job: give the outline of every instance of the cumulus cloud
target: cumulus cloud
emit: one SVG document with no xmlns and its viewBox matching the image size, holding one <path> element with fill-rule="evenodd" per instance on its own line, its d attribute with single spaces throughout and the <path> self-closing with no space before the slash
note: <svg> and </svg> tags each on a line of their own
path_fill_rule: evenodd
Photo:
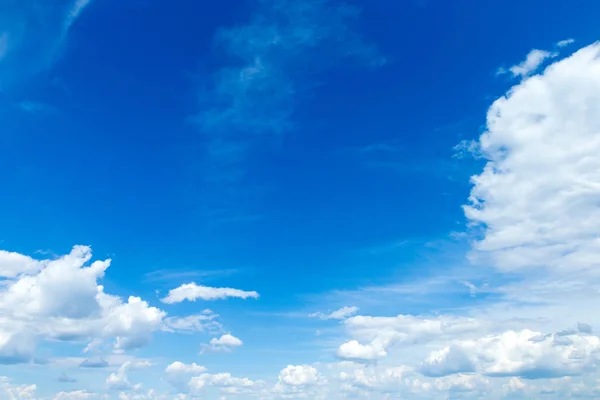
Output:
<svg viewBox="0 0 600 400">
<path fill-rule="evenodd" d="M 111 373 L 106 380 L 106 385 L 108 389 L 113 390 L 137 390 L 141 389 L 141 384 L 132 384 L 129 382 L 128 373 L 130 371 L 149 367 L 150 363 L 146 361 L 137 362 L 129 361 L 123 363 L 115 373 Z"/>
<path fill-rule="evenodd" d="M 246 299 L 250 298 L 257 299 L 260 295 L 254 291 L 245 291 L 237 289 L 227 288 L 217 288 L 198 285 L 194 283 L 190 283 L 188 284 L 184 284 L 174 289 L 170 290 L 167 296 L 161 300 L 163 303 L 170 304 L 179 303 L 184 301 L 209 300 L 217 300 L 231 298 L 237 298 Z"/>
<path fill-rule="evenodd" d="M 323 320 L 329 320 L 331 319 L 342 320 L 355 314 L 359 311 L 358 307 L 351 307 L 345 306 L 335 311 L 330 314 L 324 314 L 320 312 L 314 313 L 309 315 L 309 317 L 317 317 Z"/>
<path fill-rule="evenodd" d="M 229 373 L 225 373 L 209 374 L 205 373 L 191 378 L 189 385 L 192 394 L 199 395 L 208 387 L 216 387 L 220 389 L 222 393 L 233 394 L 249 394 L 254 393 L 266 384 L 262 381 L 253 381 L 247 378 L 240 378 L 234 377 Z"/>
<path fill-rule="evenodd" d="M 541 75 L 535 76 L 512 88 L 508 95 L 497 100 L 488 111 L 487 130 L 479 139 L 479 150 L 488 161 L 482 173 L 474 177 L 470 203 L 465 209 L 467 218 L 484 229 L 484 237 L 475 245 L 475 251 L 488 259 L 499 269 L 513 271 L 537 267 L 568 271 L 597 271 L 600 248 L 597 239 L 597 227 L 600 220 L 600 210 L 595 200 L 600 193 L 600 160 L 597 156 L 600 145 L 600 118 L 595 110 L 600 110 L 600 75 L 600 44 L 593 44 L 552 65 Z"/>
<path fill-rule="evenodd" d="M 53 400 L 82 400 L 98 398 L 98 394 L 88 392 L 84 390 L 75 390 L 77 391 L 64 392 L 60 392 L 55 395 Z"/>
<path fill-rule="evenodd" d="M 234 348 L 242 346 L 243 342 L 238 338 L 230 334 L 225 334 L 220 337 L 211 339 L 209 343 L 202 346 L 202 353 L 211 351 L 212 352 L 222 352 L 220 351 L 228 352 L 232 351 Z"/>
<path fill-rule="evenodd" d="M 0 363 L 24 362 L 33 358 L 38 341 L 57 340 L 74 342 L 112 340 L 116 350 L 124 350 L 142 347 L 150 341 L 153 332 L 161 328 L 166 313 L 137 297 L 130 296 L 125 303 L 120 297 L 107 294 L 99 283 L 112 260 L 90 262 L 92 257 L 91 249 L 86 246 L 75 246 L 69 254 L 50 260 L 36 261 L 26 256 L 4 252 L 0 262 L 0 270 L 5 271 L 5 279 L 0 289 L 1 326 L 0 331 Z"/>
<path fill-rule="evenodd" d="M 37 388 L 35 384 L 31 385 L 16 385 L 11 382 L 10 378 L 6 377 L 0 377 L 0 393 L 2 396 L 4 398 L 12 400 L 36 400 L 36 392 Z"/>
<path fill-rule="evenodd" d="M 193 374 L 201 374 L 208 370 L 204 367 L 195 363 L 189 364 L 185 364 L 181 362 L 177 361 L 169 365 L 165 370 L 167 377 L 167 381 L 181 392 L 186 392 L 189 390 L 188 385 L 190 378 Z"/>
<path fill-rule="evenodd" d="M 319 387 L 326 384 L 327 380 L 319 373 L 315 367 L 308 365 L 289 365 L 280 371 L 278 381 L 272 390 L 272 393 L 281 398 L 317 398 Z"/>
<path fill-rule="evenodd" d="M 489 376 L 510 376 L 533 379 L 560 377 L 577 375 L 594 370 L 600 360 L 600 337 L 576 333 L 546 335 L 528 330 L 518 332 L 512 331 L 505 332 L 499 335 L 488 336 L 475 340 L 463 341 L 453 346 L 431 354 L 424 364 L 427 370 L 433 370 L 439 375 L 448 375 L 460 372 L 472 372 L 477 371 Z"/>
</svg>

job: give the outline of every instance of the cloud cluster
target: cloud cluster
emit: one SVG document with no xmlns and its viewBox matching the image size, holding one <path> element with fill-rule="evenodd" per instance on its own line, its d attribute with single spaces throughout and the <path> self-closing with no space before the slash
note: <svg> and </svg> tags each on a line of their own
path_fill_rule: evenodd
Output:
<svg viewBox="0 0 600 400">
<path fill-rule="evenodd" d="M 26 362 L 33 358 L 37 343 L 44 340 L 58 340 L 76 342 L 111 339 L 115 349 L 124 350 L 142 347 L 150 341 L 152 333 L 161 327 L 165 313 L 137 297 L 131 296 L 125 301 L 117 296 L 107 294 L 98 282 L 103 276 L 111 261 L 95 261 L 87 266 L 92 256 L 90 247 L 76 245 L 69 254 L 53 260 L 37 261 L 12 253 L 0 261 L 5 280 L 0 288 L 0 312 L 2 323 L 0 330 L 0 361 L 5 363 Z"/>
</svg>

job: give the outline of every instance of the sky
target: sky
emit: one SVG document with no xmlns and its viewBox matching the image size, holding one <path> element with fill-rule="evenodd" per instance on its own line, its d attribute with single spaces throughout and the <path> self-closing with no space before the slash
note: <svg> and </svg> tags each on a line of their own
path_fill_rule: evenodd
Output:
<svg viewBox="0 0 600 400">
<path fill-rule="evenodd" d="M 600 317 L 594 308 L 600 299 L 600 39 L 597 24 L 599 2 L 544 0 L 490 2 L 471 0 L 225 0 L 217 3 L 188 0 L 0 0 L 0 398 L 12 400 L 373 399 L 593 399 L 600 398 Z"/>
</svg>

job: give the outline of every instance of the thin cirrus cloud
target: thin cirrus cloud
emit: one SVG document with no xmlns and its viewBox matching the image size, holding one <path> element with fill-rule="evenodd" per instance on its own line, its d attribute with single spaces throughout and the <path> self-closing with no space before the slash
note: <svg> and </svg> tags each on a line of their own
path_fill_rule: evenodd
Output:
<svg viewBox="0 0 600 400">
<path fill-rule="evenodd" d="M 209 300 L 220 300 L 230 298 L 235 298 L 246 299 L 250 298 L 257 299 L 260 295 L 255 291 L 246 291 L 230 288 L 217 288 L 198 285 L 195 283 L 191 283 L 185 284 L 169 291 L 168 295 L 160 300 L 164 303 L 169 304 L 180 303 L 184 301 Z"/>
<path fill-rule="evenodd" d="M 341 61 L 351 60 L 367 66 L 381 66 L 386 60 L 351 27 L 359 14 L 359 10 L 349 5 L 326 0 L 265 0 L 257 2 L 254 14 L 247 23 L 218 31 L 215 39 L 216 45 L 229 56 L 231 63 L 215 72 L 211 90 L 202 94 L 201 110 L 194 119 L 199 122 L 202 132 L 209 136 L 208 155 L 213 167 L 220 168 L 241 161 L 249 148 L 259 137 L 279 135 L 288 131 L 295 125 L 292 117 L 301 89 L 311 82 L 311 75 Z"/>
<path fill-rule="evenodd" d="M 309 315 L 309 317 L 315 317 L 319 318 L 323 320 L 331 320 L 329 319 L 341 320 L 345 319 L 357 313 L 359 309 L 356 307 L 351 307 L 345 306 L 329 314 L 324 314 L 320 312 L 314 313 Z"/>
<path fill-rule="evenodd" d="M 12 88 L 51 68 L 61 56 L 70 32 L 74 24 L 94 0 L 58 0 L 44 3 L 35 1 L 4 2 L 0 4 L 0 86 L 4 90 Z M 20 109 L 27 112 L 45 112 L 52 111 L 51 107 L 43 104 L 30 101 L 16 103 Z"/>
</svg>

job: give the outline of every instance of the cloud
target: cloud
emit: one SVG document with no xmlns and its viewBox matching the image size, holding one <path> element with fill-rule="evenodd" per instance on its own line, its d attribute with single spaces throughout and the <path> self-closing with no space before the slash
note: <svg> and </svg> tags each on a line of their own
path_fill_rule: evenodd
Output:
<svg viewBox="0 0 600 400">
<path fill-rule="evenodd" d="M 187 333 L 202 332 L 217 333 L 222 330 L 222 324 L 216 320 L 220 315 L 214 313 L 210 310 L 205 310 L 205 313 L 201 314 L 192 315 L 184 317 L 169 317 L 164 319 L 164 323 L 163 330 L 168 332 Z"/>
<path fill-rule="evenodd" d="M 0 363 L 23 362 L 31 359 L 40 340 L 58 340 L 70 342 L 113 340 L 115 349 L 122 350 L 142 347 L 150 341 L 152 333 L 161 327 L 166 313 L 131 295 L 125 303 L 120 297 L 107 294 L 98 282 L 111 264 L 111 260 L 89 262 L 92 256 L 91 249 L 86 246 L 75 246 L 69 254 L 52 260 L 35 261 L 29 257 L 6 252 L 0 253 L 0 270 L 6 278 L 0 289 L 0 319 L 2 323 L 0 330 Z"/>
<path fill-rule="evenodd" d="M 83 400 L 97 398 L 99 396 L 95 393 L 91 393 L 84 390 L 75 390 L 77 391 L 64 392 L 60 392 L 53 397 L 53 400 Z"/>
<path fill-rule="evenodd" d="M 360 361 L 370 361 L 386 357 L 388 353 L 386 349 L 390 343 L 388 341 L 374 340 L 372 343 L 365 345 L 360 344 L 357 340 L 351 340 L 339 346 L 337 353 L 338 358 Z"/>
<path fill-rule="evenodd" d="M 185 301 L 196 301 L 197 299 L 206 300 L 215 300 L 231 298 L 239 298 L 243 299 L 252 298 L 257 299 L 260 295 L 254 291 L 245 291 L 229 288 L 216 288 L 198 285 L 194 283 L 190 283 L 188 284 L 184 284 L 174 289 L 170 290 L 167 296 L 161 300 L 163 303 L 170 304 L 179 303 Z"/>
<path fill-rule="evenodd" d="M 571 56 L 548 67 L 544 73 L 533 77 L 512 88 L 508 95 L 495 101 L 487 114 L 487 131 L 479 138 L 479 148 L 487 163 L 482 173 L 472 178 L 473 187 L 465 213 L 470 222 L 483 230 L 483 237 L 475 244 L 473 256 L 486 259 L 499 269 L 505 271 L 518 271 L 540 267 L 555 271 L 598 274 L 600 247 L 597 236 L 600 219 L 600 210 L 596 200 L 600 194 L 600 159 L 597 155 L 600 150 L 600 96 L 600 44 L 596 43 L 580 50 Z"/>
<path fill-rule="evenodd" d="M 245 23 L 218 32 L 215 40 L 217 47 L 225 52 L 232 62 L 215 73 L 211 89 L 203 95 L 202 110 L 196 118 L 205 134 L 210 135 L 207 150 L 211 163 L 210 168 L 221 170 L 239 162 L 244 159 L 249 148 L 266 136 L 278 136 L 294 128 L 293 113 L 302 91 L 311 85 L 313 75 L 340 62 L 354 61 L 364 65 L 375 66 L 383 64 L 385 60 L 374 47 L 364 41 L 351 25 L 360 15 L 359 10 L 346 4 L 327 0 L 260 0 L 255 2 L 256 6 L 253 16 Z M 235 168 L 227 175 L 228 179 L 238 180 L 243 172 Z"/>
<path fill-rule="evenodd" d="M 232 349 L 238 347 L 242 346 L 243 342 L 238 338 L 230 334 L 225 334 L 218 338 L 213 338 L 208 345 L 203 345 L 203 349 L 202 352 L 212 351 L 215 352 L 225 351 L 226 352 L 232 351 Z"/>
<path fill-rule="evenodd" d="M 564 47 L 569 46 L 569 45 L 574 43 L 576 41 L 573 39 L 564 39 L 566 40 L 562 40 L 556 43 L 557 46 L 561 48 Z"/>
<path fill-rule="evenodd" d="M 97 357 L 99 358 L 87 358 L 82 361 L 79 366 L 83 368 L 105 368 L 109 366 L 109 363 L 105 360 L 104 359 Z"/>
<path fill-rule="evenodd" d="M 515 77 L 526 77 L 534 72 L 548 59 L 556 57 L 559 54 L 549 52 L 544 50 L 534 49 L 527 55 L 526 59 L 519 64 L 515 65 L 511 67 L 507 70 L 501 68 L 497 73 L 501 74 L 509 72 Z"/>
<path fill-rule="evenodd" d="M 77 379 L 71 377 L 64 372 L 58 377 L 58 381 L 60 382 L 67 383 L 72 383 L 77 382 Z"/>
<path fill-rule="evenodd" d="M 0 277 L 5 278 L 15 278 L 22 274 L 31 274 L 43 269 L 44 263 L 25 255 L 14 252 L 9 252 L 4 250 L 0 250 Z"/>
<path fill-rule="evenodd" d="M 50 67 L 59 59 L 70 29 L 86 7 L 90 4 L 92 0 L 56 0 L 51 7 L 39 4 L 33 1 L 17 2 L 9 2 L 0 6 L 0 26 L 4 27 L 0 34 L 0 87 L 12 86 L 32 77 Z"/>
<path fill-rule="evenodd" d="M 141 384 L 130 384 L 127 373 L 130 371 L 150 367 L 150 362 L 135 362 L 127 361 L 120 366 L 117 372 L 110 374 L 106 381 L 107 388 L 110 390 L 137 390 L 141 389 Z"/>
<path fill-rule="evenodd" d="M 331 319 L 342 320 L 357 313 L 359 309 L 356 307 L 351 307 L 345 306 L 335 311 L 330 314 L 324 314 L 320 312 L 314 313 L 309 315 L 309 317 L 317 317 L 323 320 L 329 320 Z"/>
<path fill-rule="evenodd" d="M 575 332 L 566 335 L 562 334 L 543 335 L 538 332 L 524 330 L 519 332 L 508 331 L 498 335 L 487 336 L 479 339 L 462 341 L 451 347 L 447 347 L 440 351 L 433 352 L 424 363 L 424 371 L 434 371 L 436 375 L 441 376 L 454 374 L 460 372 L 478 372 L 490 376 L 512 376 L 531 379 L 551 378 L 578 375 L 595 370 L 600 359 L 600 338 Z"/>
<path fill-rule="evenodd" d="M 80 15 L 86 7 L 90 4 L 92 0 L 75 0 L 70 8 L 67 13 L 64 24 L 66 30 L 68 30 L 75 21 Z"/>
<path fill-rule="evenodd" d="M 192 394 L 196 395 L 200 395 L 205 388 L 209 386 L 220 388 L 223 393 L 236 394 L 250 394 L 263 387 L 265 383 L 262 381 L 253 381 L 247 378 L 238 378 L 233 376 L 229 373 L 205 374 L 207 373 L 190 378 L 189 386 Z"/>
<path fill-rule="evenodd" d="M 36 399 L 36 392 L 37 388 L 35 384 L 31 385 L 18 385 L 12 384 L 10 378 L 6 377 L 0 377 L 0 394 L 2 398 L 13 400 L 32 400 Z"/>
<path fill-rule="evenodd" d="M 167 367 L 165 371 L 167 375 L 167 381 L 174 387 L 182 392 L 186 392 L 189 390 L 188 385 L 190 378 L 193 374 L 201 374 L 208 370 L 204 367 L 195 363 L 189 364 L 185 364 L 181 362 L 177 361 L 171 364 Z"/>
</svg>

